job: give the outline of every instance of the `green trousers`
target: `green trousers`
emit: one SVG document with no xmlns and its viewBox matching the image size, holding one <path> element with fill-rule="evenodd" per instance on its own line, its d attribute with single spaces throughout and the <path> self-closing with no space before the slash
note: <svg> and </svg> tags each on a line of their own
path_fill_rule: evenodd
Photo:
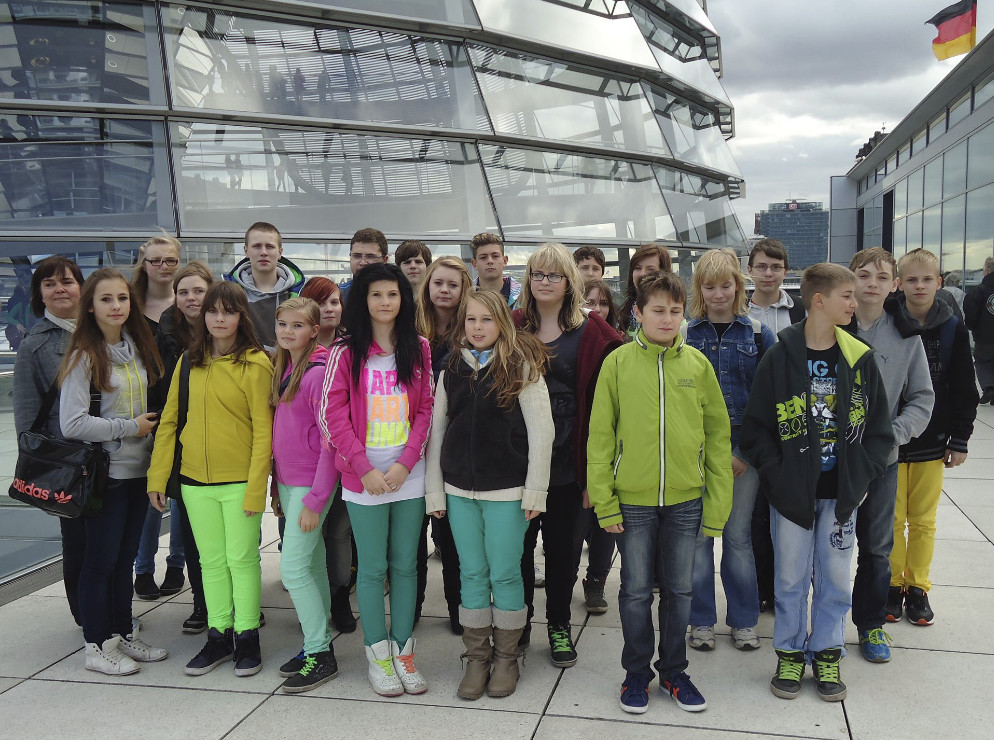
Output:
<svg viewBox="0 0 994 740">
<path fill-rule="evenodd" d="M 301 532 L 299 518 L 304 508 L 303 498 L 311 489 L 306 486 L 289 486 L 279 483 L 278 488 L 285 516 L 285 527 L 280 564 L 281 578 L 289 593 L 297 613 L 304 638 L 303 644 L 304 652 L 309 655 L 328 650 L 331 642 L 329 620 L 331 599 L 322 526 L 330 508 L 330 501 L 320 516 L 320 524 L 308 533 Z"/>
</svg>

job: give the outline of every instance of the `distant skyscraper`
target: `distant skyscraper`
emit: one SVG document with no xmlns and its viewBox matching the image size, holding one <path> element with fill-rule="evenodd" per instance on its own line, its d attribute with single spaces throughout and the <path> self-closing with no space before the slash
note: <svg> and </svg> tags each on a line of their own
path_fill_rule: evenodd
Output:
<svg viewBox="0 0 994 740">
<path fill-rule="evenodd" d="M 791 269 L 800 269 L 827 260 L 829 213 L 820 202 L 790 200 L 786 202 L 768 204 L 768 210 L 761 211 L 758 215 L 758 232 L 769 238 L 774 238 L 783 242 L 787 249 Z"/>
</svg>

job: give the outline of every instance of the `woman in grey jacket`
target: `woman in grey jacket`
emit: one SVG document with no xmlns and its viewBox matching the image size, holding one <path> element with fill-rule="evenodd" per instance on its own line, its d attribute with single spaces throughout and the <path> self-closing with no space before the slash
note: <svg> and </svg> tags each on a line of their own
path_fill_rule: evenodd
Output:
<svg viewBox="0 0 994 740">
<path fill-rule="evenodd" d="M 42 406 L 46 395 L 54 385 L 75 324 L 83 278 L 79 266 L 73 261 L 61 255 L 44 259 L 37 265 L 32 275 L 30 306 L 32 311 L 40 320 L 33 326 L 20 344 L 14 366 L 13 399 L 16 435 L 30 430 Z M 59 518 L 62 537 L 63 575 L 66 594 L 73 617 L 77 624 L 82 625 L 79 609 L 78 585 L 83 559 L 85 540 L 83 520 Z M 62 437 L 59 421 L 59 398 L 57 393 L 43 428 L 55 437 Z"/>
</svg>

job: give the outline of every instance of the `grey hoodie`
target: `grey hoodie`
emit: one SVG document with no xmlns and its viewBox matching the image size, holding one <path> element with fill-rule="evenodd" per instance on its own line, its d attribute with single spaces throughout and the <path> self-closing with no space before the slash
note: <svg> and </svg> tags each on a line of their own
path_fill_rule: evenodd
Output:
<svg viewBox="0 0 994 740">
<path fill-rule="evenodd" d="M 919 336 L 902 337 L 891 315 L 885 311 L 868 329 L 858 328 L 858 337 L 868 343 L 875 351 L 874 357 L 885 386 L 894 427 L 895 445 L 888 459 L 887 465 L 897 462 L 898 448 L 924 432 L 930 420 L 935 397 L 924 347 Z"/>
<path fill-rule="evenodd" d="M 107 345 L 112 360 L 111 385 L 113 389 L 102 394 L 100 417 L 89 416 L 90 394 L 90 362 L 85 356 L 73 368 L 62 384 L 60 403 L 60 425 L 65 438 L 102 443 L 110 458 L 110 477 L 116 479 L 142 478 L 147 475 L 151 454 L 152 436 L 137 438 L 139 428 L 135 417 L 147 412 L 147 375 L 130 336 L 125 332 L 121 345 Z"/>
</svg>

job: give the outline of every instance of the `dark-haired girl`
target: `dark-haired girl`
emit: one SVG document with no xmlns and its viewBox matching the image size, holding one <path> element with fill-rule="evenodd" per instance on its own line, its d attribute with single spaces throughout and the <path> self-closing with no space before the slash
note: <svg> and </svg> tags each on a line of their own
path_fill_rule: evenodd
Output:
<svg viewBox="0 0 994 740">
<path fill-rule="evenodd" d="M 325 439 L 334 449 L 359 556 L 357 598 L 368 662 L 368 678 L 374 691 L 383 696 L 424 693 L 428 685 L 414 665 L 415 640 L 412 636 L 417 592 L 416 571 L 418 540 L 424 515 L 424 454 L 431 418 L 433 395 L 430 348 L 415 328 L 415 301 L 410 284 L 397 266 L 377 263 L 362 268 L 352 282 L 344 318 L 348 334 L 332 347 L 325 376 L 322 423 Z M 384 579 L 389 571 L 391 627 L 387 633 L 384 606 Z"/>
<path fill-rule="evenodd" d="M 623 332 L 630 338 L 638 331 L 639 324 L 634 315 L 634 310 L 637 294 L 638 281 L 650 273 L 659 271 L 672 272 L 672 260 L 667 249 L 663 245 L 653 244 L 647 244 L 638 248 L 630 259 L 625 301 L 619 313 L 617 328 Z"/>
<path fill-rule="evenodd" d="M 82 286 L 77 323 L 61 373 L 60 426 L 64 437 L 102 443 L 110 458 L 109 477 L 101 494 L 102 508 L 85 519 L 85 552 L 79 586 L 79 606 L 85 641 L 85 668 L 110 675 L 128 675 L 139 671 L 138 663 L 164 660 L 168 651 L 150 646 L 140 639 L 132 621 L 132 569 L 148 505 L 143 495 L 151 449 L 150 433 L 157 423 L 155 414 L 148 411 L 147 385 L 157 381 L 163 370 L 151 331 L 145 323 L 130 285 L 118 270 L 105 267 L 94 272 Z M 100 415 L 90 416 L 91 387 L 100 393 Z"/>
<path fill-rule="evenodd" d="M 237 677 L 257 674 L 262 666 L 258 632 L 260 611 L 261 569 L 258 546 L 271 466 L 273 413 L 269 401 L 274 367 L 256 335 L 244 290 L 232 281 L 213 284 L 204 297 L 195 339 L 189 351 L 191 369 L 188 388 L 189 416 L 180 437 L 182 448 L 180 468 L 181 493 L 199 549 L 209 630 L 205 646 L 185 667 L 186 675 L 202 675 L 234 657 Z M 160 512 L 165 506 L 164 490 L 173 465 L 179 398 L 180 363 L 174 371 L 148 475 L 148 498 Z"/>
</svg>

